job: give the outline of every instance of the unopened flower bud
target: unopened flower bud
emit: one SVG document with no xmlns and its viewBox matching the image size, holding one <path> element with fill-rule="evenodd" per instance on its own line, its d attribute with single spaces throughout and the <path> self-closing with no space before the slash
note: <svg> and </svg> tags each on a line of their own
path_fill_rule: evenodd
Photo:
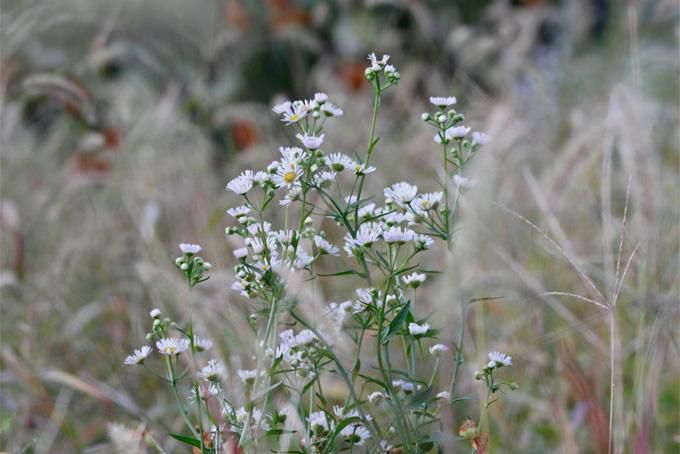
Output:
<svg viewBox="0 0 680 454">
<path fill-rule="evenodd" d="M 187 265 L 189 264 L 183 263 L 180 265 L 180 269 L 183 271 L 184 271 L 188 270 L 189 266 Z"/>
<path fill-rule="evenodd" d="M 430 114 L 426 112 L 425 112 L 421 114 L 421 119 L 424 121 L 429 121 L 430 119 Z"/>
<path fill-rule="evenodd" d="M 510 389 L 512 390 L 516 390 L 520 387 L 519 386 L 516 382 L 511 382 L 509 385 Z"/>
<path fill-rule="evenodd" d="M 150 312 L 150 316 L 155 319 L 155 318 L 159 318 L 161 314 L 161 312 L 159 309 L 155 308 L 151 311 Z"/>
</svg>

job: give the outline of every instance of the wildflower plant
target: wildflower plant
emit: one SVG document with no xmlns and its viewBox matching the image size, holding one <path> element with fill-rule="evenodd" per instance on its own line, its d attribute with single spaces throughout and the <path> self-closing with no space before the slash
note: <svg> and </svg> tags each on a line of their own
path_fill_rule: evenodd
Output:
<svg viewBox="0 0 680 454">
<path fill-rule="evenodd" d="M 430 97 L 434 112 L 421 115 L 424 121 L 435 130 L 434 141 L 441 149 L 440 192 L 423 192 L 409 182 L 395 182 L 384 189 L 382 203 L 365 193 L 367 178 L 376 171 L 372 160 L 378 143 L 376 121 L 384 93 L 399 83 L 400 75 L 386 54 L 380 58 L 371 53 L 365 76 L 373 91 L 373 108 L 366 151 L 352 156 L 324 149 L 325 124 L 344 114 L 322 92 L 307 100 L 287 101 L 272 108 L 285 124 L 295 129 L 296 145 L 279 147 L 279 156 L 263 170 L 246 170 L 228 182 L 226 189 L 241 200 L 227 212 L 233 223 L 225 232 L 241 244 L 232 251 L 236 260 L 233 289 L 249 301 L 251 325 L 258 338 L 253 369 L 236 372 L 246 392 L 234 402 L 224 384 L 227 369 L 218 361 L 204 356 L 213 344 L 194 335 L 190 319 L 187 328 L 152 311 L 153 325 L 147 339 L 155 344 L 160 361 L 165 363 L 166 373 L 161 378 L 170 384 L 190 435 L 170 434 L 203 453 L 218 452 L 227 444 L 238 444 L 244 451 L 265 452 L 325 453 L 356 450 L 360 452 L 430 452 L 443 437 L 435 435 L 447 431 L 440 421 L 440 411 L 456 401 L 455 387 L 462 358 L 462 326 L 458 343 L 452 347 L 436 342 L 437 330 L 416 309 L 417 290 L 429 277 L 420 266 L 421 258 L 438 242 L 452 245 L 457 202 L 468 185 L 462 171 L 488 138 L 464 125 L 464 116 L 454 109 L 455 97 Z M 328 302 L 324 319 L 351 343 L 352 361 L 345 361 L 335 349 L 332 335 L 308 320 L 296 294 L 287 286 L 291 279 L 336 279 L 340 276 L 353 276 L 363 283 L 340 302 Z M 210 264 L 198 256 L 200 245 L 181 244 L 182 255 L 175 262 L 191 288 L 206 279 Z M 493 352 L 489 363 L 474 376 L 486 384 L 486 409 L 509 384 L 497 381 L 496 371 L 512 362 L 505 354 Z M 455 369 L 448 390 L 438 392 L 433 388 L 442 356 L 455 354 Z M 125 360 L 126 364 L 147 366 L 152 348 L 144 345 Z M 327 392 L 327 382 L 339 378 L 346 388 L 345 399 L 339 402 Z M 322 259 L 326 268 L 335 263 L 335 273 L 320 274 L 315 266 Z M 188 398 L 180 396 L 178 382 L 190 381 Z M 458 439 L 480 437 L 476 426 L 473 434 L 468 429 Z M 368 364 L 361 363 L 367 351 L 376 353 Z M 292 403 L 295 410 L 276 405 L 283 400 Z M 418 364 L 434 361 L 434 368 L 425 369 Z"/>
</svg>

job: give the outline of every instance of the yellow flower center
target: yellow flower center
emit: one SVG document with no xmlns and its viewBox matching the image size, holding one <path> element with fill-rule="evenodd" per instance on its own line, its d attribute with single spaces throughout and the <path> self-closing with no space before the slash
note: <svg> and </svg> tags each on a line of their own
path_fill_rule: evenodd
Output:
<svg viewBox="0 0 680 454">
<path fill-rule="evenodd" d="M 294 182 L 296 178 L 296 176 L 295 172 L 291 171 L 288 172 L 283 175 L 283 180 L 288 184 L 290 184 Z"/>
<path fill-rule="evenodd" d="M 300 119 L 300 114 L 294 114 L 290 116 L 289 119 L 292 122 L 294 122 Z"/>
</svg>

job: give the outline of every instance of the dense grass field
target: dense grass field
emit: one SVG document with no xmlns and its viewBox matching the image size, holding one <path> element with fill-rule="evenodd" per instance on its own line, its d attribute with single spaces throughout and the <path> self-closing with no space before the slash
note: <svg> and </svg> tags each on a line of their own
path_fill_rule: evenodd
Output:
<svg viewBox="0 0 680 454">
<path fill-rule="evenodd" d="M 248 302 L 232 290 L 235 243 L 223 233 L 230 222 L 224 211 L 238 202 L 224 185 L 246 168 L 260 168 L 276 157 L 278 148 L 294 140 L 270 109 L 275 102 L 324 91 L 345 111 L 327 128 L 324 146 L 350 154 L 366 147 L 373 99 L 363 73 L 369 51 L 390 54 L 402 81 L 384 97 L 376 129 L 380 140 L 374 163 L 380 170 L 366 191 L 377 194 L 396 181 L 414 181 L 427 190 L 436 190 L 437 152 L 422 117 L 431 95 L 456 96 L 469 124 L 492 138 L 465 172 L 475 183 L 461 203 L 452 256 L 435 250 L 425 265 L 444 270 L 418 289 L 419 314 L 437 322 L 440 342 L 451 345 L 465 325 L 465 347 L 460 392 L 473 395 L 481 390 L 473 375 L 490 350 L 510 353 L 515 364 L 504 373 L 520 387 L 490 409 L 490 452 L 523 453 L 680 453 L 680 217 L 679 70 L 680 8 L 675 1 L 463 1 L 459 2 L 254 0 L 160 1 L 0 1 L 0 243 L 0 452 L 25 453 L 189 452 L 166 434 L 182 430 L 171 392 L 149 373 L 122 365 L 126 356 L 143 341 L 153 307 L 182 320 L 191 310 L 194 325 L 215 343 L 212 353 L 224 362 L 231 376 L 253 365 L 252 347 L 258 342 L 248 320 Z M 210 280 L 189 291 L 174 263 L 181 242 L 200 243 L 212 267 Z M 354 291 L 352 278 L 302 283 L 303 310 L 313 321 L 336 293 Z M 479 403 L 471 399 L 443 418 L 445 429 L 455 433 L 467 415 L 479 415 Z M 441 363 L 436 383 L 446 383 L 454 368 L 450 356 Z M 343 402 L 346 388 L 329 382 L 332 399 Z M 492 297 L 484 301 L 462 311 L 466 300 Z M 155 439 L 156 449 L 139 441 Z M 467 444 L 451 452 L 470 452 Z"/>
</svg>

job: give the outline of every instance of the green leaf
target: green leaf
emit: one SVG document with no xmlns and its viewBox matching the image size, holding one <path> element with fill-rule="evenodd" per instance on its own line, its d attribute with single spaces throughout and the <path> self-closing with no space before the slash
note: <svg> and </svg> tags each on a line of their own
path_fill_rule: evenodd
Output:
<svg viewBox="0 0 680 454">
<path fill-rule="evenodd" d="M 351 270 L 348 270 L 335 273 L 329 274 L 325 274 L 317 273 L 317 276 L 324 277 L 342 276 L 351 275 L 356 275 L 360 277 L 365 279 L 366 278 L 365 274 L 362 273 L 358 271 L 349 269 Z"/>
<path fill-rule="evenodd" d="M 201 445 L 199 440 L 192 437 L 182 435 L 173 433 L 169 433 L 169 435 L 179 441 L 188 445 L 200 448 L 202 446 Z"/>
<path fill-rule="evenodd" d="M 400 330 L 405 323 L 407 319 L 410 312 L 410 302 L 405 304 L 399 313 L 391 322 L 389 326 L 387 331 L 383 331 L 381 341 L 382 344 L 386 344 L 393 335 Z"/>
</svg>

